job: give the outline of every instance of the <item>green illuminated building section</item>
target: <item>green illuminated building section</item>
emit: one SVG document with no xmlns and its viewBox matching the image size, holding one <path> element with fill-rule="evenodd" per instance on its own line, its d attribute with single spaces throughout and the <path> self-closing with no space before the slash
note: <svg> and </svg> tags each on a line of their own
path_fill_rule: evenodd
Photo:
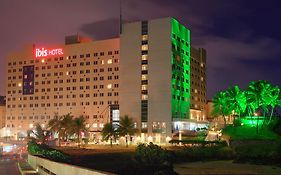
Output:
<svg viewBox="0 0 281 175">
<path fill-rule="evenodd" d="M 181 24 L 173 18 L 171 22 L 172 30 L 171 34 L 172 50 L 171 60 L 172 64 L 172 119 L 189 119 L 190 111 L 190 31 Z"/>
</svg>

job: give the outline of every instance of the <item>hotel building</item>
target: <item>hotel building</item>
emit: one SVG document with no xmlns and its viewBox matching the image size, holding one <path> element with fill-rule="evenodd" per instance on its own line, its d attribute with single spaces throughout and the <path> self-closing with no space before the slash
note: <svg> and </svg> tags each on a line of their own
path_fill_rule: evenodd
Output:
<svg viewBox="0 0 281 175">
<path fill-rule="evenodd" d="M 206 52 L 202 49 L 193 49 L 190 45 L 190 31 L 176 20 L 172 18 L 164 18 L 123 24 L 120 38 L 92 41 L 76 36 L 66 37 L 65 45 L 41 48 L 31 45 L 18 52 L 11 53 L 8 57 L 7 64 L 6 123 L 5 128 L 10 135 L 17 138 L 26 136 L 26 130 L 32 129 L 35 123 L 40 123 L 45 128 L 48 121 L 56 115 L 63 115 L 70 113 L 74 116 L 84 115 L 92 133 L 101 131 L 105 123 L 112 122 L 118 122 L 120 116 L 129 115 L 133 120 L 137 129 L 141 130 L 142 140 L 151 136 L 152 141 L 160 141 L 161 137 L 166 138 L 179 130 L 192 129 L 196 128 L 196 120 L 204 120 L 203 106 L 206 100 L 206 77 L 205 73 L 206 65 Z M 199 117 L 192 118 L 191 109 L 201 112 Z"/>
</svg>

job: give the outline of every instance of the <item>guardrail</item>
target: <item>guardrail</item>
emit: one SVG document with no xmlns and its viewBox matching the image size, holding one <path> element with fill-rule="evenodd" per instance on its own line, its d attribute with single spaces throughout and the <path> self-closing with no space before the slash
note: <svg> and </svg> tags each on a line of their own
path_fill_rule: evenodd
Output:
<svg viewBox="0 0 281 175">
<path fill-rule="evenodd" d="M 37 169 L 39 174 L 42 175 L 113 175 L 113 174 L 105 172 L 89 169 L 73 165 L 68 165 L 70 164 L 56 162 L 43 158 L 35 156 L 29 154 L 28 157 L 28 162 L 31 166 L 33 169 Z"/>
<path fill-rule="evenodd" d="M 36 170 L 33 168 L 31 166 L 28 162 L 24 161 L 19 162 L 17 163 L 19 170 L 21 174 L 22 175 L 27 175 L 27 174 L 29 175 L 34 174 L 34 175 L 38 174 Z"/>
</svg>

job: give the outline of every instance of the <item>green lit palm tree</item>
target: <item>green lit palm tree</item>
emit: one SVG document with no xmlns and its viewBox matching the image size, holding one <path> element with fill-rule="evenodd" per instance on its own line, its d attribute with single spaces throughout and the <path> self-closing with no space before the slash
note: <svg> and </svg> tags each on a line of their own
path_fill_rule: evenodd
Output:
<svg viewBox="0 0 281 175">
<path fill-rule="evenodd" d="M 46 144 L 46 142 L 50 136 L 51 134 L 51 132 L 47 130 L 44 130 L 40 124 L 38 123 L 35 124 L 35 129 L 33 130 L 29 130 L 28 133 L 30 139 L 31 137 L 31 139 L 36 141 L 38 143 L 42 144 Z"/>
<path fill-rule="evenodd" d="M 110 140 L 110 144 L 112 148 L 112 144 L 113 140 L 115 140 L 118 136 L 117 128 L 114 127 L 112 123 L 106 123 L 103 128 L 101 132 L 101 133 L 103 140 L 107 140 L 106 141 Z"/>
<path fill-rule="evenodd" d="M 226 125 L 226 116 L 229 116 L 231 113 L 233 108 L 229 102 L 229 98 L 226 93 L 227 92 L 218 92 L 213 99 L 213 109 L 212 113 L 214 116 L 218 116 L 222 115 L 224 119 L 224 128 Z"/>
<path fill-rule="evenodd" d="M 74 133 L 77 137 L 78 148 L 79 146 L 80 148 L 80 143 L 81 133 L 83 132 L 87 132 L 88 130 L 87 126 L 86 128 L 87 123 L 86 125 L 86 120 L 84 116 L 80 116 L 78 117 L 73 119 L 71 127 L 71 131 L 70 132 Z"/>
<path fill-rule="evenodd" d="M 267 106 L 270 104 L 268 100 L 267 101 L 269 93 L 268 92 L 270 89 L 271 84 L 264 80 L 260 80 L 258 81 L 254 81 L 250 82 L 247 91 L 247 102 L 250 107 L 251 105 L 252 111 L 256 112 L 255 111 L 260 108 L 264 113 L 264 118 L 267 111 Z M 256 125 L 257 129 L 257 135 L 259 132 L 259 116 L 258 114 L 257 119 Z M 253 114 L 254 113 L 250 114 L 248 114 L 252 116 Z"/>
<path fill-rule="evenodd" d="M 239 121 L 240 121 L 241 114 L 245 112 L 246 108 L 247 98 L 246 100 L 246 95 L 244 91 L 240 90 L 239 86 L 234 86 L 226 91 L 226 93 L 228 97 L 228 103 L 231 104 L 232 110 L 234 110 L 237 115 L 238 113 Z"/>
<path fill-rule="evenodd" d="M 268 100 L 270 100 L 270 104 L 271 110 L 270 117 L 268 123 L 269 124 L 271 122 L 274 109 L 276 108 L 274 107 L 281 106 L 280 92 L 280 88 L 277 86 L 274 87 L 272 87 L 270 93 L 270 97 L 272 97 Z"/>
<path fill-rule="evenodd" d="M 129 118 L 126 114 L 124 117 L 120 117 L 120 120 L 118 128 L 118 132 L 120 136 L 124 136 L 126 140 L 126 147 L 128 147 L 128 136 L 130 136 L 134 135 L 137 131 L 137 129 L 136 129 L 134 124 L 132 118 Z"/>
</svg>

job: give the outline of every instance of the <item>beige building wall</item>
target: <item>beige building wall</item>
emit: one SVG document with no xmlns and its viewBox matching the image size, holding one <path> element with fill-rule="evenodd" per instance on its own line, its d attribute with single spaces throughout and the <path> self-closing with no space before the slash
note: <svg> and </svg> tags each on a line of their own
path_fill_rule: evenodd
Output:
<svg viewBox="0 0 281 175">
<path fill-rule="evenodd" d="M 120 94 L 119 98 L 120 110 L 120 116 L 128 115 L 129 117 L 133 118 L 134 122 L 136 122 L 137 127 L 140 128 L 141 126 L 141 73 L 142 69 L 141 64 L 141 41 L 142 37 L 141 32 L 141 22 L 135 22 L 137 23 L 124 24 L 122 29 L 122 33 L 120 39 L 120 54 L 121 58 L 123 58 L 120 62 Z"/>
<path fill-rule="evenodd" d="M 191 67 L 191 119 L 202 120 L 206 120 L 206 112 L 205 108 L 206 100 L 206 51 L 202 48 L 197 49 L 193 47 L 191 47 L 191 61 L 190 59 Z"/>
<path fill-rule="evenodd" d="M 50 48 L 59 48 L 63 49 L 64 54 L 60 56 L 45 57 L 39 58 L 34 58 L 34 48 L 30 46 L 19 52 L 13 53 L 8 57 L 7 66 L 8 75 L 7 78 L 7 92 L 6 96 L 7 102 L 6 127 L 13 133 L 12 135 L 16 137 L 23 134 L 27 130 L 32 128 L 35 123 L 40 123 L 43 127 L 47 125 L 48 121 L 56 115 L 54 114 L 63 115 L 70 113 L 76 117 L 81 115 L 85 116 L 92 131 L 100 131 L 105 123 L 109 122 L 109 104 L 118 104 L 119 88 L 119 38 L 104 40 L 99 41 L 55 46 Z M 33 95 L 23 95 L 23 66 L 34 66 L 34 86 L 35 90 Z"/>
<path fill-rule="evenodd" d="M 171 18 L 165 18 L 163 19 L 151 20 L 147 22 L 147 33 L 142 35 L 142 23 L 138 22 L 130 23 L 123 25 L 123 29 L 121 37 L 121 55 L 122 59 L 120 63 L 120 115 L 128 115 L 134 118 L 135 121 L 140 129 L 149 136 L 155 136 L 156 131 L 160 128 L 162 134 L 170 135 L 172 130 L 171 99 L 171 50 Z M 141 112 L 142 100 L 147 100 L 148 104 L 148 111 L 147 120 L 141 120 Z M 143 77 L 141 71 L 146 69 L 149 72 Z M 142 90 L 144 86 L 147 91 L 147 95 L 142 95 Z M 148 81 L 147 85 L 141 85 L 142 80 L 146 80 Z M 147 64 L 142 65 L 142 60 L 147 60 Z M 147 54 L 142 55 L 142 51 L 147 51 Z M 142 44 L 142 41 L 147 41 L 148 44 Z M 144 55 L 146 58 L 142 59 Z"/>
<path fill-rule="evenodd" d="M 163 127 L 162 133 L 166 133 L 167 135 L 171 135 L 172 129 L 172 109 L 171 103 L 172 99 L 171 88 L 172 75 L 171 54 L 171 18 L 164 18 L 160 19 L 148 21 L 148 48 L 149 46 L 148 53 L 148 128 L 148 132 L 157 130 L 159 126 Z"/>
</svg>

